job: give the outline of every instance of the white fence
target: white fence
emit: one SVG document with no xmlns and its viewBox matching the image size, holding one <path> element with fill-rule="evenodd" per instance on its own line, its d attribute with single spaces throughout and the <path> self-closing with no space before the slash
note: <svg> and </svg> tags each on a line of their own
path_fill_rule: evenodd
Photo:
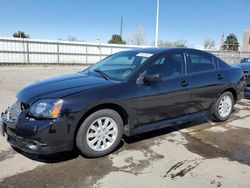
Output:
<svg viewBox="0 0 250 188">
<path fill-rule="evenodd" d="M 90 43 L 80 42 L 62 41 L 40 40 L 27 39 L 11 38 L 6 38 L 0 37 L 0 64 L 93 64 L 107 56 L 114 53 L 125 50 L 145 47 L 147 46 L 141 46 L 121 45 Z M 235 52 L 221 51 L 212 51 L 210 52 L 220 57 L 230 64 L 235 64 L 239 62 L 242 58 L 246 57 L 250 58 L 250 53 Z"/>
<path fill-rule="evenodd" d="M 62 63 L 71 64 L 91 64 L 95 63 L 100 60 L 109 55 L 117 52 L 130 49 L 139 48 L 138 46 L 125 45 L 121 45 L 90 43 L 80 42 L 62 41 L 40 40 L 25 39 L 13 38 L 4 38 L 0 37 L 0 64 L 28 64 L 34 64 L 38 63 L 45 64 L 43 63 L 54 64 L 64 64 Z"/>
<path fill-rule="evenodd" d="M 226 62 L 230 64 L 237 64 L 244 58 L 250 58 L 250 52 L 243 52 L 237 51 L 239 52 L 231 51 L 208 51 L 211 53 L 222 59 Z"/>
</svg>

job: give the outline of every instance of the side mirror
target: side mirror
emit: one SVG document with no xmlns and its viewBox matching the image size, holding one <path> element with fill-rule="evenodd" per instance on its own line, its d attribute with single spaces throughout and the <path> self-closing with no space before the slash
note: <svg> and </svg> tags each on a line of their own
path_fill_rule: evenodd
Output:
<svg viewBox="0 0 250 188">
<path fill-rule="evenodd" d="M 143 78 L 144 83 L 157 83 L 162 81 L 163 79 L 161 75 L 160 74 L 156 74 L 154 75 L 145 75 Z"/>
</svg>

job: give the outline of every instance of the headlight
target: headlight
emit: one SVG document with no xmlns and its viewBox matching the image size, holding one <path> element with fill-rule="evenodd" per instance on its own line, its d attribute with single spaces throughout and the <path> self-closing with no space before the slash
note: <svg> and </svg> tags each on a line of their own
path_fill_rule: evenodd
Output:
<svg viewBox="0 0 250 188">
<path fill-rule="evenodd" d="M 39 100 L 33 104 L 32 105 L 30 109 L 30 114 L 35 117 L 46 118 L 58 118 L 60 114 L 63 102 L 63 100 L 59 99 L 42 99 L 40 100 Z"/>
</svg>

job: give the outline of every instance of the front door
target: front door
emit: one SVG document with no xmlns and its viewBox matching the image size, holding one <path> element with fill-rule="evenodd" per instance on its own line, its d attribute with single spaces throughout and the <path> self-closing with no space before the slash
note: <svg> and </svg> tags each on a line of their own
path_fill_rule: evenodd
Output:
<svg viewBox="0 0 250 188">
<path fill-rule="evenodd" d="M 138 85 L 138 105 L 137 109 L 138 117 L 138 124 L 145 124 L 163 120 L 173 118 L 189 113 L 189 108 L 188 103 L 191 99 L 190 84 L 189 78 L 186 74 L 186 64 L 183 50 L 179 52 L 175 52 L 167 53 L 160 57 L 149 66 L 146 70 L 146 75 L 159 75 L 162 77 L 162 81 L 158 82 L 146 83 Z"/>
</svg>

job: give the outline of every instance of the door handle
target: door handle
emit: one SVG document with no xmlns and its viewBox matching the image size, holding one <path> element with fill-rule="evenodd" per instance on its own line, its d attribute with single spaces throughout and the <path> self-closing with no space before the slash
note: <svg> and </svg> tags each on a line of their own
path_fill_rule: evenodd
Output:
<svg viewBox="0 0 250 188">
<path fill-rule="evenodd" d="M 218 80 L 220 80 L 224 78 L 225 77 L 221 74 L 218 74 L 217 77 Z"/>
<path fill-rule="evenodd" d="M 191 84 L 189 83 L 191 82 L 184 80 L 182 81 L 181 81 L 180 85 L 183 87 L 185 87 Z"/>
</svg>

